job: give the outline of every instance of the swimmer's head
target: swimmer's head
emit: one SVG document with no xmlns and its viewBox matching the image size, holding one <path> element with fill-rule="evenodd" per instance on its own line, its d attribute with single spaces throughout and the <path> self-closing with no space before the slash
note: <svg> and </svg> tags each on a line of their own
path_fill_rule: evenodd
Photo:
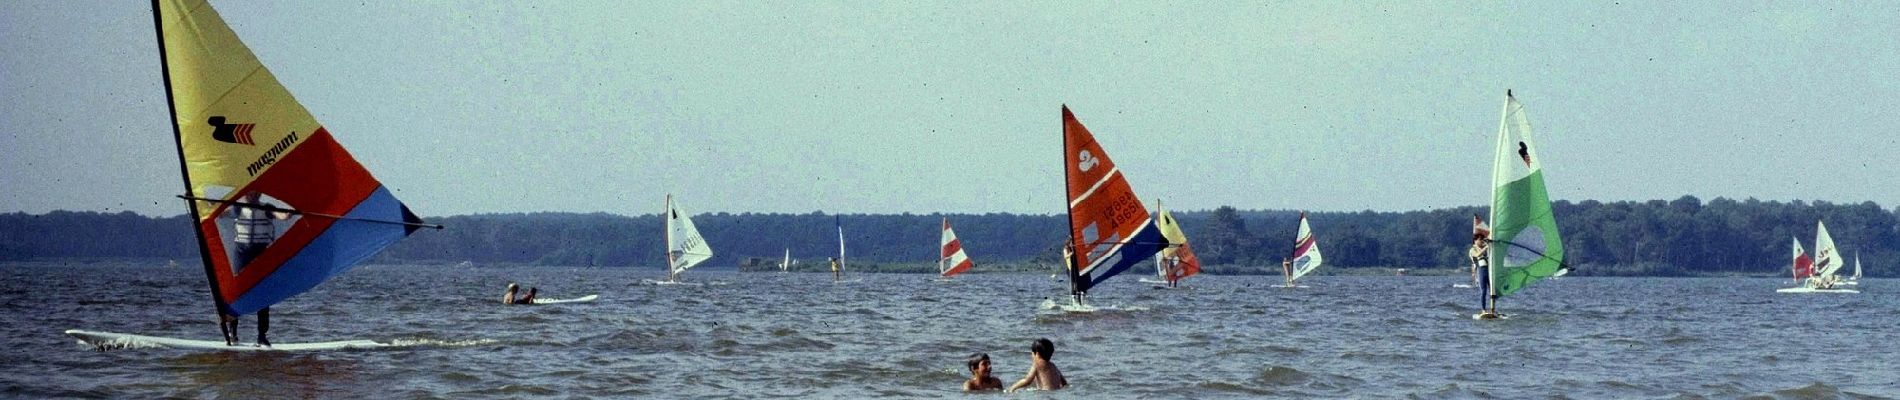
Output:
<svg viewBox="0 0 1900 400">
<path fill-rule="evenodd" d="M 974 375 L 986 375 L 990 368 L 990 361 L 989 356 L 985 353 L 976 353 L 969 356 L 966 362 L 968 368 Z"/>
<path fill-rule="evenodd" d="M 1053 342 L 1045 338 L 1040 338 L 1032 343 L 1031 352 L 1041 359 L 1044 360 L 1051 360 L 1055 349 Z"/>
</svg>

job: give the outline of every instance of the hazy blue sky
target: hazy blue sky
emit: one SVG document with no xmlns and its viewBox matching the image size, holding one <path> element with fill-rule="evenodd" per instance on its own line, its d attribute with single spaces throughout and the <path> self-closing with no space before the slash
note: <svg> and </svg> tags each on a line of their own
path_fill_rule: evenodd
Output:
<svg viewBox="0 0 1900 400">
<path fill-rule="evenodd" d="M 1696 196 L 1900 204 L 1900 143 L 1900 2 L 1821 3 L 1817 2 L 1567 2 L 1179 4 L 907 2 L 559 2 L 502 2 L 217 2 L 213 3 L 270 70 L 380 179 L 422 215 L 526 211 L 658 212 L 668 191 L 693 212 L 1062 212 L 1059 106 L 1067 103 L 1099 138 L 1140 195 L 1185 210 L 1211 207 L 1405 210 L 1485 203 L 1488 195 L 1490 152 L 1505 88 L 1515 89 L 1538 133 L 1553 198 L 1635 200 Z M 180 181 L 149 9 L 139 2 L 6 1 L 0 12 L 0 212 L 66 209 L 182 214 Z"/>
</svg>

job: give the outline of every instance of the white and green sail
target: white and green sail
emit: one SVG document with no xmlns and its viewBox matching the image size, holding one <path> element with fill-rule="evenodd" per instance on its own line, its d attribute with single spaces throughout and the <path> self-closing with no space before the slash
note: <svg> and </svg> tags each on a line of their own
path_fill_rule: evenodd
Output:
<svg viewBox="0 0 1900 400">
<path fill-rule="evenodd" d="M 1502 114 L 1494 163 L 1491 215 L 1493 245 L 1489 253 L 1489 276 L 1492 297 L 1513 294 L 1534 282 L 1553 276 L 1563 269 L 1565 253 L 1546 188 L 1542 159 L 1538 155 L 1538 148 L 1532 137 L 1531 127 L 1523 107 L 1507 90 L 1507 97 Z"/>
</svg>

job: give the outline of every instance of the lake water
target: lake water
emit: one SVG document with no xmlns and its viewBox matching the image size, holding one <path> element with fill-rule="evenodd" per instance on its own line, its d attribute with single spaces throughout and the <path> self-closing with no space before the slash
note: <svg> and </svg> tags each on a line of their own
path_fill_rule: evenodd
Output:
<svg viewBox="0 0 1900 400">
<path fill-rule="evenodd" d="M 586 398 L 844 398 L 877 397 L 962 398 L 963 357 L 978 350 L 991 354 L 998 377 L 1010 383 L 1025 373 L 1029 342 L 1043 336 L 1058 343 L 1054 359 L 1074 386 L 1069 390 L 1027 394 L 1031 398 L 1405 397 L 1420 398 L 1843 398 L 1900 396 L 1900 304 L 1891 280 L 1869 280 L 1859 295 L 1774 293 L 1786 279 L 1567 278 L 1538 284 L 1502 301 L 1508 321 L 1473 321 L 1475 290 L 1451 288 L 1461 277 L 1313 277 L 1300 289 L 1271 288 L 1279 277 L 1197 276 L 1186 280 L 1187 289 L 1157 290 L 1124 275 L 1094 290 L 1094 304 L 1119 309 L 1074 315 L 1038 309 L 1043 297 L 1060 296 L 1065 285 L 1042 274 L 968 274 L 946 284 L 923 275 L 851 275 L 861 282 L 833 284 L 828 274 L 688 271 L 684 278 L 704 286 L 640 284 L 663 275 L 657 269 L 487 268 L 364 266 L 274 308 L 272 338 L 277 343 L 361 339 L 429 344 L 401 349 L 265 354 L 144 349 L 93 351 L 60 333 L 72 328 L 211 340 L 218 336 L 201 268 L 130 265 L 4 265 L 4 325 L 9 358 L 0 377 L 0 397 Z M 541 288 L 545 299 L 601 294 L 596 303 L 502 307 L 497 300 L 508 281 Z M 248 316 L 243 327 L 247 341 L 255 332 Z"/>
</svg>

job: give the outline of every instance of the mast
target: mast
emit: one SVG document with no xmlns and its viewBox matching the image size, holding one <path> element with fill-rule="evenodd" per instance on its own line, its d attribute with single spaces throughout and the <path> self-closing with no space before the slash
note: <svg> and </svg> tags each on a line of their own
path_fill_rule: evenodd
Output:
<svg viewBox="0 0 1900 400">
<path fill-rule="evenodd" d="M 676 282 L 676 275 L 674 267 L 675 259 L 673 247 L 673 242 L 671 233 L 674 216 L 673 208 L 671 205 L 671 194 L 666 194 L 665 209 L 662 216 L 665 221 L 664 232 L 665 230 L 665 249 L 667 277 L 669 282 Z"/>
<path fill-rule="evenodd" d="M 1171 281 L 1171 277 L 1164 260 L 1166 258 L 1157 254 L 1156 261 L 1156 267 L 1158 278 L 1164 281 Z M 1162 208 L 1162 200 L 1157 197 L 1155 205 L 1157 214 L 1154 218 L 1158 221 Z"/>
<path fill-rule="evenodd" d="M 845 237 L 842 229 L 841 214 L 839 215 L 834 215 L 834 221 L 838 234 L 839 251 L 838 254 L 838 266 L 836 279 L 841 279 L 842 274 L 845 269 Z"/>
<path fill-rule="evenodd" d="M 1068 197 L 1068 182 L 1072 179 L 1067 160 L 1067 153 L 1069 148 L 1068 137 L 1068 126 L 1066 118 L 1062 123 L 1063 129 L 1063 153 L 1061 162 L 1064 173 L 1064 203 L 1065 214 L 1068 220 L 1068 228 L 1069 238 L 1065 242 L 1064 247 L 1068 256 L 1064 257 L 1064 263 L 1065 273 L 1069 279 L 1072 298 L 1075 304 L 1081 304 L 1082 295 L 1077 282 L 1079 269 L 1075 262 L 1076 252 L 1074 245 L 1074 225 L 1073 210 L 1071 206 L 1071 201 Z M 1064 103 L 1062 110 L 1065 116 L 1070 112 Z"/>
<path fill-rule="evenodd" d="M 939 256 L 938 260 L 939 264 L 939 270 L 940 276 L 947 271 L 945 262 L 949 257 L 949 255 L 943 254 L 945 249 L 944 245 L 940 242 L 939 249 Z M 942 220 L 940 234 L 940 239 L 942 236 L 944 231 L 948 230 L 949 226 L 947 221 L 947 217 L 943 217 Z"/>
<path fill-rule="evenodd" d="M 1289 262 L 1298 260 L 1298 252 L 1301 241 L 1300 232 L 1302 228 L 1306 228 L 1306 211 L 1301 211 L 1296 229 L 1296 238 L 1289 252 Z M 1283 268 L 1283 273 L 1286 277 L 1288 286 L 1293 287 L 1295 279 L 1292 274 L 1294 266 L 1288 263 L 1287 267 Z"/>
<path fill-rule="evenodd" d="M 160 0 L 153 0 L 151 4 L 159 53 L 162 79 L 166 94 L 168 108 L 177 151 L 181 177 L 188 195 L 196 195 L 192 182 L 183 145 L 183 134 L 178 122 L 178 113 L 169 68 L 169 64 L 163 28 L 164 22 L 160 8 Z M 202 223 L 202 217 L 192 200 L 185 201 L 191 217 L 190 222 L 196 237 L 200 256 L 214 304 L 214 310 L 221 316 L 227 303 L 223 297 L 218 286 L 211 254 L 204 231 L 197 226 Z"/>
</svg>

